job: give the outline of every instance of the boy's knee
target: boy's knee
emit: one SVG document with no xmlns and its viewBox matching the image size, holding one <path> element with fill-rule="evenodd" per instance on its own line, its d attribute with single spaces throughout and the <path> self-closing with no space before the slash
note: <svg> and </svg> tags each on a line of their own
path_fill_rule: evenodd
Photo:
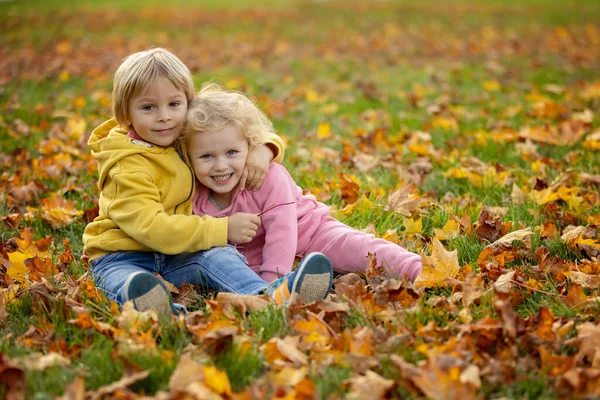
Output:
<svg viewBox="0 0 600 400">
<path fill-rule="evenodd" d="M 206 251 L 204 257 L 212 262 L 226 262 L 235 263 L 240 262 L 245 265 L 247 265 L 247 261 L 243 255 L 233 246 L 223 246 L 221 247 L 216 247 Z"/>
</svg>

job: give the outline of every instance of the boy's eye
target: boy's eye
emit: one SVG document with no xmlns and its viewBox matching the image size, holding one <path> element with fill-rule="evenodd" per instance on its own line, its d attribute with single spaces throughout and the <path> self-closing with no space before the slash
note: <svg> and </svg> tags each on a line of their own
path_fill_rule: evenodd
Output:
<svg viewBox="0 0 600 400">
<path fill-rule="evenodd" d="M 204 154 L 199 157 L 201 159 L 208 159 L 212 156 L 209 154 Z"/>
<path fill-rule="evenodd" d="M 152 105 L 144 105 L 142 108 L 142 110 L 147 111 L 149 111 L 153 109 L 155 107 Z"/>
<path fill-rule="evenodd" d="M 238 153 L 238 151 L 236 150 L 229 150 L 227 153 L 227 155 L 234 155 Z"/>
</svg>

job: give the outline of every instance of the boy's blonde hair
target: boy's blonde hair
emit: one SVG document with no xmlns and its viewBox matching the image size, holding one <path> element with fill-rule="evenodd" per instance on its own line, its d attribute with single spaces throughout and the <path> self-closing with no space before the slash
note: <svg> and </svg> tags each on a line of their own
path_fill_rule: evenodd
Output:
<svg viewBox="0 0 600 400">
<path fill-rule="evenodd" d="M 189 105 L 194 95 L 194 85 L 190 71 L 181 60 L 164 48 L 154 48 L 146 51 L 134 53 L 125 58 L 114 74 L 114 80 L 112 98 L 114 116 L 119 124 L 124 125 L 126 120 L 130 120 L 129 105 L 130 100 L 141 93 L 147 85 L 152 83 L 159 77 L 167 78 L 176 88 L 182 90 L 185 94 Z"/>
<path fill-rule="evenodd" d="M 269 137 L 274 134 L 274 128 L 272 123 L 269 119 L 248 96 L 240 92 L 222 89 L 215 83 L 205 83 L 189 107 L 186 128 L 182 137 L 187 138 L 197 133 L 219 130 L 230 124 L 236 124 L 248 141 L 250 147 L 266 143 Z"/>
</svg>

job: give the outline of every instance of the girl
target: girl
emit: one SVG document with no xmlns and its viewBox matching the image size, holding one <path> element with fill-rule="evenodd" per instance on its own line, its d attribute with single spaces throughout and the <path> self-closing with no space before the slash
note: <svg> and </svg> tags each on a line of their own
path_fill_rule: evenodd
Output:
<svg viewBox="0 0 600 400">
<path fill-rule="evenodd" d="M 191 73 L 178 58 L 164 49 L 157 48 L 129 55 L 119 67 L 114 75 L 113 104 L 114 117 L 94 130 L 88 142 L 98 163 L 100 196 L 98 217 L 88 224 L 83 235 L 84 249 L 90 259 L 90 268 L 99 287 L 113 300 L 121 304 L 130 299 L 139 311 L 154 309 L 165 315 L 185 309 L 173 304 L 167 287 L 152 273 L 159 273 L 168 281 L 179 287 L 183 282 L 201 283 L 214 289 L 244 294 L 267 293 L 280 304 L 288 304 L 298 295 L 305 303 L 325 297 L 331 285 L 331 265 L 324 255 L 316 254 L 305 258 L 300 272 L 287 275 L 284 284 L 268 285 L 248 268 L 243 257 L 226 242 L 246 243 L 254 237 L 260 223 L 258 216 L 246 213 L 234 213 L 224 218 L 200 217 L 191 215 L 195 175 L 182 159 L 175 145 L 183 130 L 190 100 L 194 96 Z M 263 143 L 270 142 L 281 155 L 281 140 L 269 135 Z M 259 146 L 258 154 L 268 154 L 267 165 L 272 155 L 266 146 Z"/>
<path fill-rule="evenodd" d="M 274 133 L 273 125 L 248 97 L 238 92 L 221 90 L 216 84 L 205 84 L 190 106 L 188 113 L 188 122 L 184 136 L 191 163 L 198 183 L 193 202 L 193 213 L 200 216 L 224 217 L 240 212 L 261 215 L 261 224 L 252 240 L 240 247 L 251 268 L 265 280 L 271 282 L 291 270 L 295 256 L 317 251 L 324 253 L 331 261 L 336 272 L 366 271 L 368 252 L 376 254 L 379 261 L 383 261 L 393 275 L 414 280 L 421 271 L 421 257 L 393 243 L 356 230 L 329 216 L 329 208 L 315 199 L 313 195 L 304 195 L 284 167 L 272 162 L 261 189 L 254 192 L 237 190 L 237 185 L 243 170 L 248 153 Z"/>
</svg>

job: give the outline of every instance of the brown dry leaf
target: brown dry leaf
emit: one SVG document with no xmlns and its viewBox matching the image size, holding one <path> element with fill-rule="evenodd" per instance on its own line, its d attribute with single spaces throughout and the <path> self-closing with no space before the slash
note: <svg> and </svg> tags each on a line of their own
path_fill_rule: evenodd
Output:
<svg viewBox="0 0 600 400">
<path fill-rule="evenodd" d="M 526 240 L 524 239 L 533 234 L 531 227 L 511 232 L 503 236 L 487 247 L 495 248 L 500 247 L 512 247 L 512 242 L 516 240 L 521 241 Z"/>
<path fill-rule="evenodd" d="M 581 285 L 575 283 L 569 290 L 566 297 L 562 300 L 565 304 L 572 308 L 576 308 L 581 306 L 585 304 L 588 299 L 588 297 L 585 293 Z"/>
<path fill-rule="evenodd" d="M 56 399 L 59 400 L 85 400 L 85 382 L 83 377 L 78 376 L 66 387 L 64 392 L 62 396 Z"/>
<path fill-rule="evenodd" d="M 0 352 L 0 386 L 4 391 L 4 395 L 6 396 L 6 400 L 20 400 L 25 398 L 25 373 L 23 369 L 16 361 L 12 360 Z"/>
<path fill-rule="evenodd" d="M 354 400 L 371 400 L 384 398 L 386 394 L 394 387 L 395 383 L 393 380 L 386 379 L 371 370 L 367 370 L 364 376 L 354 377 L 349 380 L 350 386 L 350 390 L 346 398 Z"/>
<path fill-rule="evenodd" d="M 279 352 L 298 367 L 302 365 L 307 365 L 308 361 L 307 355 L 298 350 L 298 345 L 300 341 L 300 336 L 287 336 L 282 339 L 277 338 L 276 341 L 277 348 Z"/>
<path fill-rule="evenodd" d="M 434 237 L 433 242 L 432 256 L 428 256 L 422 253 L 422 271 L 416 279 L 414 283 L 414 288 L 427 288 L 447 285 L 447 280 L 454 281 L 460 269 L 458 262 L 458 251 L 456 250 L 450 252 L 446 251 L 440 241 Z"/>
<path fill-rule="evenodd" d="M 368 285 L 373 289 L 382 283 L 387 279 L 387 275 L 383 264 L 378 264 L 376 254 L 368 253 L 367 258 L 367 264 L 365 274 L 367 281 Z"/>
<path fill-rule="evenodd" d="M 407 217 L 410 217 L 413 213 L 423 201 L 423 198 L 414 197 L 413 194 L 416 188 L 415 185 L 410 184 L 399 188 L 391 194 L 388 199 L 388 202 L 384 209 L 390 211 L 398 213 Z"/>
<path fill-rule="evenodd" d="M 134 383 L 144 379 L 149 375 L 151 371 L 147 370 L 129 374 L 125 374 L 120 380 L 104 386 L 92 392 L 88 392 L 87 395 L 90 400 L 98 400 L 104 398 L 104 396 L 112 394 L 118 390 L 125 389 Z"/>
<path fill-rule="evenodd" d="M 338 172 L 338 177 L 340 178 L 341 182 L 340 186 L 341 196 L 345 204 L 352 204 L 356 202 L 359 196 L 359 192 L 360 188 L 359 184 L 353 176 L 349 176 L 341 172 Z"/>
<path fill-rule="evenodd" d="M 22 361 L 27 369 L 32 370 L 38 370 L 42 371 L 48 368 L 55 366 L 59 366 L 66 367 L 70 365 L 70 360 L 58 353 L 52 352 L 47 354 L 37 353 L 31 354 L 23 358 Z"/>
<path fill-rule="evenodd" d="M 7 313 L 6 308 L 4 302 L 4 296 L 1 295 L 2 293 L 0 292 L 0 322 L 4 322 L 8 316 L 8 311 Z"/>
<path fill-rule="evenodd" d="M 577 283 L 583 287 L 587 288 L 596 289 L 600 286 L 600 275 L 589 275 L 582 272 L 574 271 L 569 271 L 564 274 L 569 277 L 572 281 Z"/>
<path fill-rule="evenodd" d="M 336 278 L 333 280 L 333 284 L 334 288 L 335 288 L 337 284 L 342 284 L 342 283 L 350 286 L 354 286 L 355 283 L 359 282 L 364 284 L 364 282 L 362 278 L 357 274 L 352 272 L 340 276 Z"/>
<path fill-rule="evenodd" d="M 516 271 L 509 271 L 498 278 L 493 284 L 494 290 L 502 293 L 509 294 L 511 291 L 513 284 L 512 282 Z"/>
<path fill-rule="evenodd" d="M 500 234 L 502 226 L 502 221 L 503 219 L 501 215 L 493 212 L 490 208 L 484 206 L 481 211 L 479 215 L 478 220 L 474 225 L 475 230 L 477 234 L 480 239 L 485 240 L 490 243 L 497 239 Z"/>
<path fill-rule="evenodd" d="M 435 352 L 430 355 L 430 359 L 418 367 L 416 367 L 396 355 L 392 355 L 392 363 L 399 367 L 403 377 L 412 382 L 418 389 L 424 393 L 426 397 L 435 400 L 464 400 L 475 399 L 476 390 L 481 383 L 478 377 L 478 369 L 470 368 L 464 361 L 446 354 L 440 354 Z"/>
<path fill-rule="evenodd" d="M 573 346 L 579 348 L 576 357 L 576 363 L 579 365 L 585 364 L 586 362 L 591 364 L 596 358 L 600 356 L 600 330 L 600 325 L 596 325 L 591 322 L 584 322 L 576 327 L 578 334 L 576 337 L 569 339 L 563 343 L 567 346 Z"/>
<path fill-rule="evenodd" d="M 224 305 L 229 304 L 233 306 L 240 315 L 245 316 L 248 311 L 256 311 L 261 310 L 267 307 L 271 303 L 264 298 L 260 296 L 246 295 L 242 295 L 233 293 L 225 292 L 219 292 L 216 297 L 216 301 Z"/>
<path fill-rule="evenodd" d="M 170 378 L 168 387 L 171 391 L 178 392 L 185 392 L 189 385 L 194 382 L 200 382 L 205 380 L 203 369 L 203 365 L 192 358 L 191 354 L 185 352 L 181 357 L 178 364 Z"/>
</svg>

